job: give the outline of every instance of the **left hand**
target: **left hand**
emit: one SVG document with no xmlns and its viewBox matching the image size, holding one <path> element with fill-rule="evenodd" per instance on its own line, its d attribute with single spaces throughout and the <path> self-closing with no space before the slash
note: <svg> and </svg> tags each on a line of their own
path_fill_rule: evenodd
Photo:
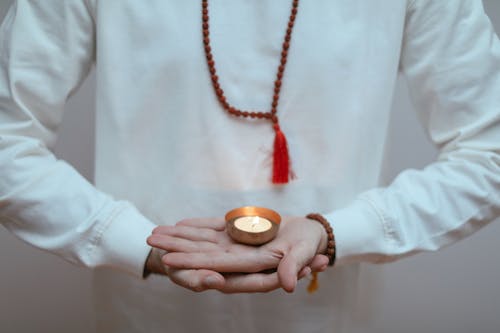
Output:
<svg viewBox="0 0 500 333">
<path fill-rule="evenodd" d="M 322 271 L 326 269 L 328 262 L 328 258 L 320 253 L 325 252 L 327 240 L 326 232 L 320 223 L 301 217 L 284 217 L 281 223 L 280 229 L 276 238 L 270 242 L 259 247 L 244 245 L 236 243 L 225 232 L 225 219 L 190 219 L 181 221 L 175 226 L 161 226 L 156 228 L 148 239 L 148 243 L 152 246 L 169 251 L 161 260 L 172 270 L 206 270 L 224 273 L 253 273 L 251 274 L 224 275 L 225 283 L 220 290 L 224 292 L 245 292 L 268 291 L 281 286 L 286 291 L 291 292 L 295 289 L 298 279 L 313 271 Z M 276 273 L 266 274 L 261 271 L 277 269 Z"/>
</svg>

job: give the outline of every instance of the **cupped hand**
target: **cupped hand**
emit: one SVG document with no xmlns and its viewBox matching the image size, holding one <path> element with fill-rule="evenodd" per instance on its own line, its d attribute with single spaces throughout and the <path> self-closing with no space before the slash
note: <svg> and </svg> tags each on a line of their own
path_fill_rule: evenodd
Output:
<svg viewBox="0 0 500 333">
<path fill-rule="evenodd" d="M 226 292 L 265 292 L 281 287 L 290 293 L 294 290 L 298 280 L 313 271 L 322 271 L 326 269 L 329 259 L 322 254 L 326 248 L 327 236 L 322 226 L 318 222 L 300 217 L 285 217 L 282 221 L 277 237 L 270 242 L 259 247 L 245 245 L 234 242 L 225 231 L 225 221 L 221 219 L 189 219 L 181 221 L 174 226 L 161 226 L 156 228 L 148 239 L 148 245 L 168 251 L 161 259 L 168 268 L 172 281 L 193 290 L 216 289 Z"/>
</svg>

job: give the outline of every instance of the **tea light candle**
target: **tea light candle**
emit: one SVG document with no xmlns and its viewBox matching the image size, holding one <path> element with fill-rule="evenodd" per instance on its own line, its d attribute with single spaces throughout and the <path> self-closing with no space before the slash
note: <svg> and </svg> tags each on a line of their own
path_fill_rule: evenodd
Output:
<svg viewBox="0 0 500 333">
<path fill-rule="evenodd" d="M 250 245 L 260 245 L 270 241 L 276 236 L 281 218 L 277 212 L 263 207 L 246 206 L 234 209 L 226 214 L 226 218 L 227 232 L 232 239 L 238 242 Z"/>
<path fill-rule="evenodd" d="M 235 227 L 241 230 L 254 233 L 263 232 L 269 230 L 272 226 L 271 222 L 264 218 L 257 216 L 243 216 L 245 217 L 236 218 L 234 222 Z"/>
</svg>

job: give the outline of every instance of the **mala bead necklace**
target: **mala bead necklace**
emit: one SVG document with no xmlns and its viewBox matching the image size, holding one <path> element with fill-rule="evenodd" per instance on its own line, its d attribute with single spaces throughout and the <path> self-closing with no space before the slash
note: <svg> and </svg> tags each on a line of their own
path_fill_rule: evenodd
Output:
<svg viewBox="0 0 500 333">
<path fill-rule="evenodd" d="M 273 157 L 273 165 L 272 182 L 275 184 L 283 184 L 288 183 L 292 175 L 286 138 L 280 127 L 277 113 L 282 81 L 287 61 L 288 52 L 295 20 L 298 10 L 299 0 L 293 0 L 291 11 L 282 47 L 280 63 L 277 70 L 277 74 L 274 83 L 274 91 L 270 111 L 265 112 L 259 111 L 249 111 L 241 110 L 229 104 L 222 88 L 220 85 L 216 70 L 215 61 L 212 52 L 210 40 L 208 0 L 202 0 L 202 19 L 203 41 L 207 64 L 211 77 L 211 81 L 218 100 L 224 109 L 231 115 L 240 117 L 249 118 L 264 119 L 271 122 L 275 133 Z"/>
</svg>

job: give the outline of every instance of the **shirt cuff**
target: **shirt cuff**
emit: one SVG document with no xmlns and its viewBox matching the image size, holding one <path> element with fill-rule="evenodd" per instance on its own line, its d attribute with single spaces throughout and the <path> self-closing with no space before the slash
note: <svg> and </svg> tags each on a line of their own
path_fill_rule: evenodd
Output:
<svg viewBox="0 0 500 333">
<path fill-rule="evenodd" d="M 111 267 L 128 273 L 142 279 L 144 266 L 146 260 L 151 248 L 146 242 L 147 237 L 151 235 L 152 231 L 156 225 L 143 216 L 134 206 L 127 202 L 120 202 L 112 211 L 107 224 L 102 231 L 91 251 L 91 256 L 96 267 L 102 266 L 107 267 Z"/>
<path fill-rule="evenodd" d="M 390 239 L 385 227 L 383 217 L 379 215 L 376 209 L 369 201 L 362 199 L 357 199 L 346 207 L 324 215 L 331 225 L 334 231 L 336 246 L 336 259 L 335 266 L 363 262 L 378 263 L 388 261 L 387 251 Z"/>
</svg>

